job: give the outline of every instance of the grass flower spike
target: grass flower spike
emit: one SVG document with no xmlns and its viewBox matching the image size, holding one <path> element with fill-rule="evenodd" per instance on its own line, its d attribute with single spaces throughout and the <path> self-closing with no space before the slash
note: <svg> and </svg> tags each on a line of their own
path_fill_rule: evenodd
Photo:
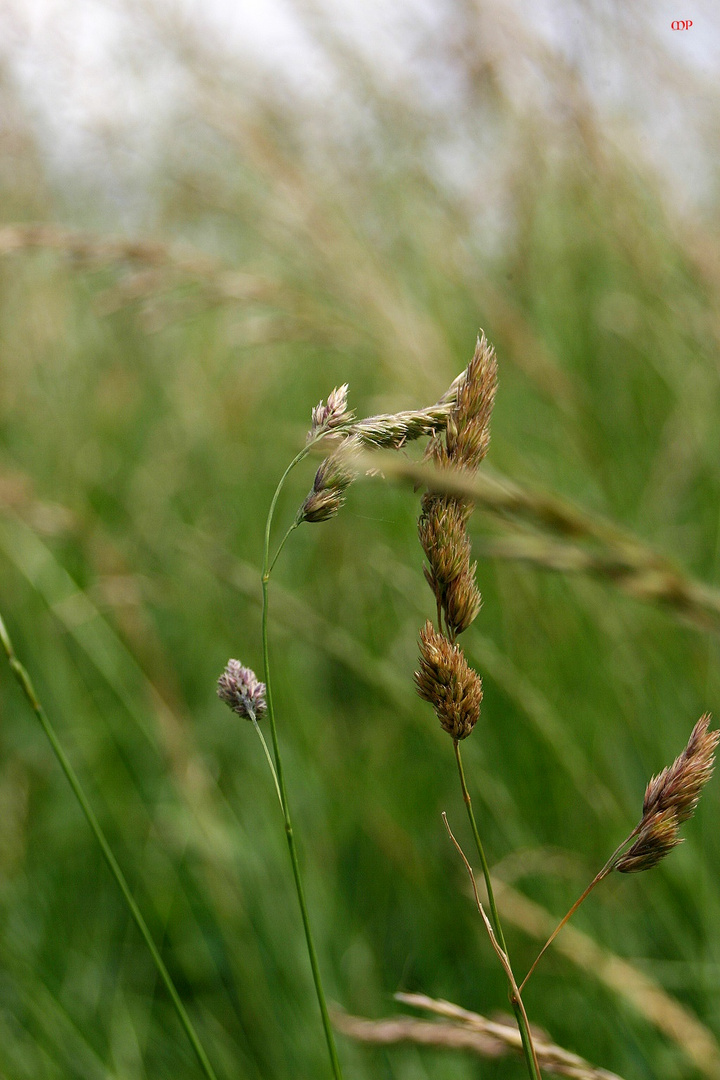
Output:
<svg viewBox="0 0 720 1080">
<path fill-rule="evenodd" d="M 481 607 L 481 596 L 475 580 L 476 564 L 470 562 L 470 543 L 467 533 L 467 521 L 471 508 L 467 502 L 456 497 L 429 491 L 424 495 L 418 526 L 419 538 L 429 564 L 425 569 L 425 576 L 435 595 L 438 614 L 438 629 L 442 629 L 442 614 L 451 642 L 474 621 Z M 477 342 L 475 353 L 464 375 L 456 381 L 454 399 L 446 421 L 444 436 L 436 432 L 428 447 L 425 456 L 441 467 L 474 473 L 487 452 L 489 444 L 489 424 L 497 383 L 497 365 L 494 352 L 483 335 Z"/>
<path fill-rule="evenodd" d="M 651 869 L 682 842 L 678 827 L 693 815 L 703 789 L 713 773 L 715 751 L 720 740 L 720 731 L 709 729 L 711 717 L 706 712 L 695 725 L 685 748 L 672 764 L 650 780 L 645 791 L 641 821 L 620 845 L 560 922 L 539 953 L 520 987 L 525 985 L 553 940 L 594 888 L 612 872 L 633 873 Z"/>
<path fill-rule="evenodd" d="M 460 742 L 469 736 L 478 720 L 483 693 L 481 679 L 468 664 L 455 638 L 469 627 L 479 613 L 482 601 L 475 579 L 477 563 L 471 563 L 471 546 L 466 524 L 472 510 L 468 500 L 429 489 L 423 497 L 418 526 L 418 535 L 429 565 L 422 568 L 436 600 L 437 630 L 428 619 L 420 634 L 420 666 L 414 677 L 419 695 L 433 706 L 443 729 L 451 734 L 462 793 L 485 880 L 491 914 L 487 928 L 508 976 L 509 995 L 517 1023 L 530 1080 L 539 1080 L 539 1069 L 525 1010 L 513 975 L 491 881 L 489 868 L 476 822 L 462 762 Z M 497 365 L 494 351 L 483 335 L 477 339 L 476 350 L 465 372 L 457 378 L 438 406 L 446 412 L 444 425 L 433 430 L 425 457 L 441 468 L 474 474 L 489 447 L 489 425 L 497 383 Z"/>
<path fill-rule="evenodd" d="M 646 789 L 641 820 L 631 836 L 638 836 L 631 847 L 618 859 L 613 868 L 622 873 L 639 872 L 653 867 L 673 848 L 683 841 L 679 836 L 679 826 L 693 815 L 703 788 L 710 778 L 714 767 L 714 755 L 720 736 L 720 730 L 709 731 L 710 715 L 705 713 L 694 727 L 687 745 L 673 763 L 650 781 Z"/>
</svg>

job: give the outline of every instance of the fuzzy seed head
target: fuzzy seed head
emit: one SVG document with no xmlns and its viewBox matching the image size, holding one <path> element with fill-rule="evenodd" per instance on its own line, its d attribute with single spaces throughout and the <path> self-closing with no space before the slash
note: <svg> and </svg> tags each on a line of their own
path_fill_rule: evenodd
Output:
<svg viewBox="0 0 720 1080">
<path fill-rule="evenodd" d="M 646 789 L 643 805 L 643 816 L 635 834 L 637 838 L 630 848 L 616 862 L 614 868 L 623 873 L 643 871 L 654 866 L 682 841 L 679 835 L 679 826 L 691 817 L 698 803 L 703 788 L 713 773 L 715 750 L 720 739 L 720 730 L 709 731 L 710 715 L 705 713 L 694 727 L 687 745 L 673 763 L 650 781 Z"/>
<path fill-rule="evenodd" d="M 671 850 L 683 842 L 678 833 L 678 821 L 673 809 L 667 809 L 651 815 L 646 819 L 639 832 L 637 839 L 618 861 L 615 867 L 620 873 L 633 873 L 650 869 L 659 863 Z"/>
<path fill-rule="evenodd" d="M 471 545 L 467 532 L 467 522 L 472 509 L 472 504 L 461 498 L 441 494 L 431 489 L 424 497 L 418 527 L 419 537 L 429 563 L 424 569 L 425 576 L 434 593 L 438 607 L 444 613 L 449 634 L 452 639 L 469 627 L 479 612 L 482 601 L 475 580 L 476 564 L 470 564 Z M 477 341 L 475 352 L 466 370 L 454 382 L 440 404 L 450 406 L 444 426 L 434 430 L 423 458 L 439 468 L 474 473 L 487 452 L 489 441 L 489 427 L 497 383 L 497 364 L 494 352 L 483 334 Z"/>
<path fill-rule="evenodd" d="M 300 522 L 320 523 L 335 517 L 344 504 L 345 498 L 343 493 L 335 489 L 330 489 L 315 491 L 313 488 L 304 501 L 299 512 Z"/>
<path fill-rule="evenodd" d="M 465 521 L 466 515 L 458 500 L 451 497 L 428 494 L 422 499 L 422 510 L 418 525 L 419 538 L 430 565 L 432 577 L 442 587 L 447 586 L 468 568 L 470 555 L 470 542 L 466 532 Z"/>
<path fill-rule="evenodd" d="M 456 741 L 466 738 L 472 731 L 478 719 L 483 693 L 481 680 L 474 670 L 469 667 L 462 651 L 434 629 L 432 623 L 428 620 L 420 633 L 420 668 L 415 674 L 415 681 L 419 695 L 433 706 L 441 726 Z"/>
<path fill-rule="evenodd" d="M 487 453 L 490 438 L 489 426 L 497 385 L 497 363 L 494 351 L 483 334 L 478 338 L 475 352 L 457 392 L 457 402 L 448 420 L 446 431 L 446 446 L 448 459 L 457 466 L 474 472 Z"/>
<path fill-rule="evenodd" d="M 703 788 L 712 775 L 714 764 L 714 754 L 720 735 L 720 731 L 709 731 L 710 715 L 705 713 L 694 727 L 687 745 L 672 765 L 663 770 L 658 776 L 652 778 L 646 789 L 643 805 L 643 817 L 672 807 L 680 824 L 691 817 L 697 805 Z"/>
<path fill-rule="evenodd" d="M 266 689 L 265 684 L 259 681 L 251 669 L 243 666 L 236 659 L 229 659 L 225 670 L 218 680 L 217 692 L 219 697 L 240 717 L 250 720 L 258 720 L 266 711 Z"/>
</svg>

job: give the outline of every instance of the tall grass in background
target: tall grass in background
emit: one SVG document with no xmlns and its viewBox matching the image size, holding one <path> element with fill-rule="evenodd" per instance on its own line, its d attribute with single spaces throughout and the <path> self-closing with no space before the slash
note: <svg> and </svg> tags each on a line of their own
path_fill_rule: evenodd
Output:
<svg viewBox="0 0 720 1080">
<path fill-rule="evenodd" d="M 109 146 L 105 160 L 136 220 L 122 232 L 91 174 L 66 182 L 50 166 L 30 108 L 4 79 L 0 320 L 0 603 L 12 639 L 57 727 L 218 1074 L 252 1080 L 325 1075 L 327 1069 L 273 783 L 250 726 L 233 722 L 215 698 L 215 678 L 231 654 L 260 671 L 260 565 L 268 497 L 308 430 L 308 407 L 346 380 L 361 416 L 434 402 L 468 361 L 479 325 L 496 345 L 500 373 L 487 478 L 508 477 L 537 510 L 511 514 L 482 499 L 469 525 L 485 607 L 462 645 L 484 682 L 483 713 L 463 758 L 515 968 L 526 971 L 548 933 L 635 820 L 647 778 L 674 758 L 699 714 L 719 707 L 716 592 L 694 607 L 668 581 L 719 584 L 717 205 L 711 197 L 676 214 L 667 177 L 659 177 L 557 49 L 488 5 L 439 9 L 434 32 L 408 27 L 414 62 L 401 71 L 375 65 L 332 18 L 306 6 L 296 8 L 327 82 L 299 95 L 281 65 L 223 54 L 221 43 L 160 9 L 128 9 L 149 56 L 181 72 L 175 111 L 157 137 L 158 166 L 135 192 Z M 387 1016 L 395 990 L 430 994 L 487 1015 L 507 1006 L 505 984 L 439 816 L 446 809 L 466 851 L 470 842 L 444 737 L 413 692 L 417 628 L 433 612 L 416 534 L 417 497 L 388 473 L 353 485 L 343 514 L 318 530 L 298 530 L 273 574 L 274 699 L 326 993 L 353 1014 Z M 192 1077 L 197 1068 L 143 944 L 9 672 L 0 681 L 0 1074 L 13 1078 Z M 529 1016 L 558 1043 L 625 1077 L 720 1077 L 720 852 L 717 791 L 711 784 L 684 845 L 652 874 L 607 883 L 584 904 L 523 993 Z M 346 1076 L 403 1079 L 522 1076 L 522 1064 L 409 1045 L 367 1049 L 342 1040 Z M 613 40 L 598 11 L 582 10 L 590 44 L 623 70 L 635 63 L 659 90 L 700 77 L 641 42 L 653 16 L 641 11 L 626 40 Z M 276 509 L 289 523 L 312 481 L 313 464 L 294 473 Z M 558 525 L 547 492 L 603 525 L 597 534 Z M 696 121 L 700 140 L 717 129 L 714 105 Z"/>
</svg>

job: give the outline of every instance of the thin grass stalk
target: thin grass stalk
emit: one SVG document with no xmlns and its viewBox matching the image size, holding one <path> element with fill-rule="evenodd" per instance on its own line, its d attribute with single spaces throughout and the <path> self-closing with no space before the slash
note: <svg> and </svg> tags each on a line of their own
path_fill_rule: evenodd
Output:
<svg viewBox="0 0 720 1080">
<path fill-rule="evenodd" d="M 312 444 L 311 442 L 298 453 L 282 475 L 272 499 L 266 523 L 262 578 L 262 647 L 267 709 L 275 763 L 275 777 L 283 815 L 285 830 L 312 974 L 330 1061 L 335 1080 L 342 1080 L 342 1073 L 327 1005 L 306 901 L 298 855 L 291 819 L 277 732 L 271 685 L 268 636 L 269 596 L 269 583 L 271 571 L 284 544 L 294 525 L 286 533 L 272 561 L 270 559 L 270 539 L 272 522 L 277 501 L 285 481 L 292 470 L 307 454 Z"/>
<path fill-rule="evenodd" d="M 46 713 L 41 705 L 28 672 L 17 656 L 3 619 L 0 614 L 0 638 L 11 669 L 36 715 L 92 831 L 110 870 L 124 898 L 131 916 L 147 946 L 157 971 L 170 997 L 179 1020 L 195 1053 L 202 1070 L 208 1080 L 217 1080 L 216 1075 L 160 954 L 149 929 L 91 805 Z"/>
<path fill-rule="evenodd" d="M 466 807 L 471 828 L 480 860 L 486 886 L 494 930 L 501 946 L 507 955 L 507 950 L 501 923 L 495 900 L 489 868 L 475 818 L 471 800 L 464 773 L 460 749 L 459 741 L 454 739 L 454 748 L 464 803 Z"/>
<path fill-rule="evenodd" d="M 462 792 L 471 828 L 480 860 L 486 887 L 491 914 L 492 924 L 499 944 L 509 963 L 509 956 L 501 922 L 495 899 L 489 868 L 479 833 L 464 772 L 458 739 L 454 741 L 455 754 Z M 533 1048 L 526 1014 L 512 987 L 509 995 L 520 1033 L 529 1074 L 533 1080 L 539 1080 L 536 1055 Z M 522 992 L 522 985 L 518 989 Z"/>
<path fill-rule="evenodd" d="M 637 830 L 622 842 L 598 873 L 578 898 L 555 928 L 535 959 L 519 987 L 521 992 L 534 972 L 542 957 L 559 933 L 589 895 L 599 883 L 612 872 L 619 854 L 636 834 Z"/>
<path fill-rule="evenodd" d="M 269 751 L 266 741 L 256 718 L 253 716 L 251 717 L 254 729 L 259 737 L 263 750 L 265 756 L 272 775 L 276 791 L 281 808 L 283 805 L 280 788 L 274 763 Z"/>
<path fill-rule="evenodd" d="M 484 909 L 480 900 L 473 870 L 459 843 L 450 828 L 446 815 L 443 811 L 442 817 L 449 836 L 461 857 L 469 876 L 478 910 L 485 924 L 491 943 L 505 971 L 509 986 L 509 999 L 514 1012 L 525 1058 L 531 1080 L 542 1080 L 537 1056 L 530 1031 L 527 1015 L 502 936 L 502 930 L 496 909 L 494 910 L 500 932 L 496 932 Z M 473 816 L 471 822 L 481 858 L 485 867 L 486 862 Z M 486 876 L 488 887 L 488 895 L 494 906 L 494 900 L 488 872 Z M 468 796 L 466 803 L 472 811 Z"/>
</svg>

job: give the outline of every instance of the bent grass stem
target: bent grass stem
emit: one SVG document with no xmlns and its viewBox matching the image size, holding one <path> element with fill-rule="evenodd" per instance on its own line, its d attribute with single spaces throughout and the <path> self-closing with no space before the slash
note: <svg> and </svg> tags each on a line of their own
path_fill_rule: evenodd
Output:
<svg viewBox="0 0 720 1080">
<path fill-rule="evenodd" d="M 255 717 L 253 715 L 251 719 L 255 730 L 261 742 L 265 756 L 267 760 L 273 779 L 281 808 L 283 807 L 283 803 L 276 770 L 265 739 L 261 729 Z"/>
<path fill-rule="evenodd" d="M 208 1080 L 216 1080 L 216 1075 L 166 967 L 143 916 L 130 890 L 129 886 L 80 782 L 37 695 L 28 672 L 16 655 L 4 621 L 0 614 L 0 639 L 11 669 L 36 715 L 90 827 L 96 839 L 107 864 L 124 898 L 131 916 L 145 942 L 158 973 L 168 993 L 180 1022 L 191 1044 L 203 1072 Z"/>
</svg>

